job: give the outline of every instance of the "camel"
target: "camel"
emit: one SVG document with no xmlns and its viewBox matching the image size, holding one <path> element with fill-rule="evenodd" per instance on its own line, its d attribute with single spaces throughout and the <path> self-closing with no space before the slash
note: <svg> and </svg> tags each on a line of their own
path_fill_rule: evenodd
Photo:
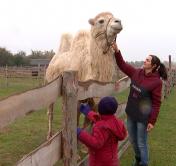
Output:
<svg viewBox="0 0 176 166">
<path fill-rule="evenodd" d="M 78 71 L 78 80 L 84 82 L 90 80 L 94 80 L 102 82 L 110 82 L 115 80 L 117 73 L 117 69 L 115 61 L 114 52 L 111 46 L 112 42 L 116 39 L 117 35 L 122 29 L 121 20 L 114 17 L 112 13 L 108 12 L 103 12 L 95 16 L 95 18 L 89 19 L 89 24 L 91 25 L 91 29 L 88 31 L 84 30 L 80 30 L 74 37 L 68 34 L 63 34 L 59 50 L 53 57 L 49 64 L 49 65 L 46 71 L 46 78 L 47 82 L 50 82 L 59 76 L 64 71 L 70 70 L 74 70 Z M 52 116 L 52 112 L 50 110 L 48 113 L 50 117 L 49 120 Z M 54 106 L 49 106 L 52 107 Z"/>
</svg>

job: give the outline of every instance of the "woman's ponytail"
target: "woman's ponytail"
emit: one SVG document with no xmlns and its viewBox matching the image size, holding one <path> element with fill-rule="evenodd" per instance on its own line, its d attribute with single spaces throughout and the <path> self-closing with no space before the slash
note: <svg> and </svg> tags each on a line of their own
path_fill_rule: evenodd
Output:
<svg viewBox="0 0 176 166">
<path fill-rule="evenodd" d="M 168 76 L 167 75 L 167 70 L 164 64 L 160 62 L 160 60 L 157 56 L 153 55 L 150 55 L 152 58 L 151 62 L 154 67 L 155 64 L 155 67 L 152 72 L 158 71 L 158 72 L 160 76 L 163 80 L 167 80 Z"/>
<path fill-rule="evenodd" d="M 164 64 L 162 63 L 160 63 L 160 65 L 158 69 L 159 74 L 160 76 L 163 80 L 167 80 L 168 76 L 167 75 L 167 70 Z"/>
</svg>

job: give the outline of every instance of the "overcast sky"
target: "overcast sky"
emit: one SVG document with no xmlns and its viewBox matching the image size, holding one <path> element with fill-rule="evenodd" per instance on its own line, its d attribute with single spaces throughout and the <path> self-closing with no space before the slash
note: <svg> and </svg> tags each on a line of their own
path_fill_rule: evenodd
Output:
<svg viewBox="0 0 176 166">
<path fill-rule="evenodd" d="M 87 19 L 92 18 L 100 12 L 109 11 L 116 17 L 121 19 L 123 26 L 123 31 L 117 36 L 117 42 L 125 60 L 129 61 L 144 60 L 148 54 L 155 54 L 160 57 L 161 60 L 168 60 L 168 55 L 172 55 L 172 60 L 176 61 L 176 18 L 175 20 L 176 12 L 176 0 L 0 0 L 0 47 L 5 47 L 13 53 L 23 50 L 29 54 L 31 49 L 34 50 L 52 50 L 57 51 L 59 44 L 61 34 L 65 32 L 75 33 L 81 29 L 91 29 Z"/>
</svg>

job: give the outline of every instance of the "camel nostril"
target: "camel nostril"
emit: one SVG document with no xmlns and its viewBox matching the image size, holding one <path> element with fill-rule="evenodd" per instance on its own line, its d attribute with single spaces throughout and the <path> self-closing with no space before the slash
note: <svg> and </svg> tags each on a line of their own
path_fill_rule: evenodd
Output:
<svg viewBox="0 0 176 166">
<path fill-rule="evenodd" d="M 121 21 L 120 20 L 116 20 L 113 22 L 117 23 L 121 23 Z"/>
</svg>

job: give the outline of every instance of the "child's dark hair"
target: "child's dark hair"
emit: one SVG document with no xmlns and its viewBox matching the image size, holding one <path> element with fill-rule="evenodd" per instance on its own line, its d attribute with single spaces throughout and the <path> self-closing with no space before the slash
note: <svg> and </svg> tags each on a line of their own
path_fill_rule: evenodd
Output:
<svg viewBox="0 0 176 166">
<path fill-rule="evenodd" d="M 167 80 L 168 76 L 167 75 L 167 70 L 164 64 L 160 62 L 160 60 L 157 56 L 153 55 L 150 55 L 152 58 L 151 62 L 152 66 L 155 65 L 157 66 L 153 69 L 152 73 L 153 72 L 158 71 L 158 72 L 160 76 L 163 80 Z"/>
</svg>

